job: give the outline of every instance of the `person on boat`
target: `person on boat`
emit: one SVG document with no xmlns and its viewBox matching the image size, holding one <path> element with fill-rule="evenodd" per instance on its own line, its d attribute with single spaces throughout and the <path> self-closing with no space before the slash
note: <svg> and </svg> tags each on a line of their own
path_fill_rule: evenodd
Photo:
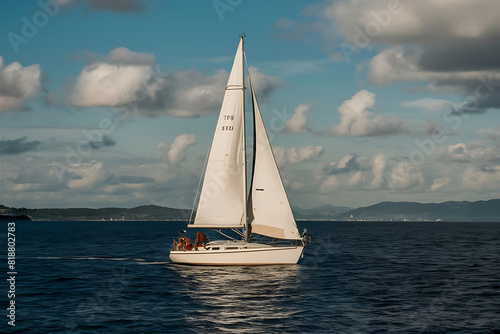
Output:
<svg viewBox="0 0 500 334">
<path fill-rule="evenodd" d="M 184 236 L 183 236 L 179 237 L 179 239 L 178 246 L 179 250 L 184 250 L 185 248 L 186 243 L 185 245 L 185 243 L 186 241 Z"/>
<path fill-rule="evenodd" d="M 193 249 L 194 248 L 192 243 L 191 243 L 189 238 L 186 237 L 185 240 L 185 250 L 189 250 L 188 251 Z"/>
<path fill-rule="evenodd" d="M 190 239 L 184 236 L 181 236 L 179 239 L 179 250 L 192 250 L 193 248 L 193 246 L 191 242 L 190 243 Z"/>
<path fill-rule="evenodd" d="M 187 232 L 185 230 L 181 230 L 179 233 L 179 237 L 178 242 L 174 239 L 173 245 L 173 249 L 176 250 L 186 250 L 190 244 L 191 244 L 189 238 L 186 238 L 184 234 Z"/>
<path fill-rule="evenodd" d="M 198 247 L 205 247 L 205 245 L 208 241 L 208 239 L 205 234 L 201 232 L 197 232 L 197 237 L 195 241 L 194 246 L 195 250 L 198 250 Z"/>
</svg>

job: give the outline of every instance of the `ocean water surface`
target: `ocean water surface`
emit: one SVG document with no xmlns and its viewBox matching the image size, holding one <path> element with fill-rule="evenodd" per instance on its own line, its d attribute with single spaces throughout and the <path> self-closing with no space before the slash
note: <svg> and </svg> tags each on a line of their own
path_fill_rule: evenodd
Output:
<svg viewBox="0 0 500 334">
<path fill-rule="evenodd" d="M 1 328 L 6 333 L 318 333 L 473 333 L 500 334 L 500 223 L 318 222 L 298 222 L 299 229 L 307 228 L 314 239 L 298 265 L 285 266 L 199 267 L 170 264 L 168 257 L 169 247 L 186 223 L 178 222 L 16 222 L 16 327 L 8 326 L 5 307 Z M 2 245 L 7 239 L 7 223 L 2 223 Z M 2 257 L 7 268 L 6 245 Z M 196 231 L 188 230 L 193 239 Z M 9 287 L 4 283 L 5 293 Z"/>
</svg>

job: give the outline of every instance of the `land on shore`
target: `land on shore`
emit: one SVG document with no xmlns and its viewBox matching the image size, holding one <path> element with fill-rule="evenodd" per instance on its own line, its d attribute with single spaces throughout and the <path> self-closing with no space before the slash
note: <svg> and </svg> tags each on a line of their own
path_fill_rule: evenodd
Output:
<svg viewBox="0 0 500 334">
<path fill-rule="evenodd" d="M 312 209 L 293 208 L 296 220 L 343 221 L 451 221 L 455 222 L 466 221 L 483 221 L 500 222 L 500 198 L 491 200 L 470 202 L 466 201 L 451 201 L 440 203 L 394 202 L 383 202 L 373 205 L 354 209 L 346 207 L 338 207 L 327 205 Z M 189 220 L 192 210 L 165 207 L 154 205 L 146 205 L 133 208 L 120 208 L 114 207 L 94 209 L 90 208 L 43 208 L 39 209 L 19 208 L 10 208 L 1 204 L 0 208 L 4 213 L 29 215 L 33 221 L 93 221 L 97 220 L 110 221 L 158 221 Z"/>
</svg>

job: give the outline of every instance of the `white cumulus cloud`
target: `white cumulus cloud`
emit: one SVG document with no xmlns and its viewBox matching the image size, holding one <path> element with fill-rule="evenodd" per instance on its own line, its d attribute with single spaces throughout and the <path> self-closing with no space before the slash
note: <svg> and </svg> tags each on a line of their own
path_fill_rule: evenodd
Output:
<svg viewBox="0 0 500 334">
<path fill-rule="evenodd" d="M 249 71 L 252 77 L 252 83 L 254 87 L 257 97 L 259 101 L 266 102 L 272 92 L 284 86 L 284 81 L 278 77 L 265 74 L 259 71 L 257 67 L 250 66 Z"/>
<path fill-rule="evenodd" d="M 105 165 L 101 162 L 96 162 L 94 161 L 90 163 L 86 163 L 74 164 L 70 166 L 71 168 L 72 176 L 67 182 L 68 187 L 71 189 L 95 189 L 107 184 L 114 179 L 113 175 Z"/>
<path fill-rule="evenodd" d="M 385 155 L 379 154 L 371 157 L 366 155 L 347 155 L 340 159 L 338 163 L 334 162 L 330 163 L 323 168 L 323 180 L 318 189 L 320 193 L 327 193 L 329 189 L 337 188 L 341 190 L 404 190 L 417 189 L 423 184 L 424 178 L 421 172 L 407 161 L 403 160 L 388 159 Z"/>
<path fill-rule="evenodd" d="M 174 165 L 177 165 L 181 162 L 186 158 L 186 151 L 188 147 L 194 145 L 197 140 L 196 136 L 192 134 L 182 134 L 176 137 L 171 145 L 169 145 L 163 142 L 158 143 L 157 147 L 162 153 L 162 160 L 169 162 Z"/>
<path fill-rule="evenodd" d="M 428 189 L 428 191 L 433 192 L 449 184 L 451 180 L 451 178 L 449 177 L 441 177 L 443 178 L 438 178 L 434 180 L 432 184 Z"/>
<path fill-rule="evenodd" d="M 306 104 L 301 104 L 295 108 L 293 116 L 285 123 L 285 127 L 283 132 L 296 133 L 307 132 L 310 130 L 308 124 L 307 118 L 307 114 L 310 110 L 310 105 Z"/>
<path fill-rule="evenodd" d="M 488 146 L 482 143 L 478 142 L 473 142 L 469 143 L 460 143 L 448 145 L 443 153 L 445 160 L 457 162 L 469 162 L 473 161 L 482 162 L 491 162 L 500 161 L 500 147 L 496 146 Z"/>
<path fill-rule="evenodd" d="M 111 63 L 116 63 L 126 65 L 151 65 L 151 66 L 155 65 L 155 56 L 153 53 L 137 52 L 132 51 L 125 47 L 117 47 L 109 52 L 109 54 L 107 57 L 107 61 Z"/>
<path fill-rule="evenodd" d="M 374 107 L 375 101 L 375 94 L 366 90 L 362 90 L 345 102 L 337 109 L 341 116 L 340 124 L 332 126 L 330 131 L 330 135 L 335 137 L 342 136 L 379 136 L 409 132 L 406 125 L 400 118 L 386 118 L 382 116 L 374 114 L 367 109 Z"/>
<path fill-rule="evenodd" d="M 420 170 L 407 161 L 402 161 L 392 164 L 388 178 L 388 185 L 389 189 L 396 190 L 407 190 L 415 188 L 419 188 L 423 183 L 424 179 L 423 175 Z"/>
<path fill-rule="evenodd" d="M 493 190 L 498 192 L 498 189 L 500 189 L 500 166 L 484 166 L 480 168 L 469 168 L 465 169 L 461 176 L 462 176 L 462 182 L 463 186 L 467 189 L 476 190 L 482 192 L 486 190 Z"/>
<path fill-rule="evenodd" d="M 282 147 L 274 147 L 273 151 L 276 160 L 278 164 L 286 164 L 288 163 L 293 164 L 300 163 L 306 161 L 312 160 L 316 160 L 324 154 L 324 150 L 322 146 L 313 146 L 309 145 L 304 147 L 286 149 Z"/>
<path fill-rule="evenodd" d="M 336 189 L 339 185 L 339 183 L 337 177 L 333 175 L 329 175 L 323 180 L 319 187 L 319 192 L 323 194 L 329 193 L 330 192 Z"/>
<path fill-rule="evenodd" d="M 154 72 L 150 66 L 133 66 L 117 65 L 100 62 L 84 67 L 78 78 L 71 95 L 69 98 L 69 103 L 75 106 L 102 106 L 115 107 L 120 106 L 137 101 L 140 94 L 145 94 L 154 99 L 159 88 L 159 82 L 154 83 L 150 83 Z"/>
<path fill-rule="evenodd" d="M 14 62 L 6 66 L 5 66 L 3 57 L 0 57 L 0 111 L 13 110 L 24 110 L 27 108 L 22 104 L 25 100 L 36 95 L 41 90 L 42 71 L 39 65 L 36 64 L 24 67 L 18 62 Z"/>
</svg>

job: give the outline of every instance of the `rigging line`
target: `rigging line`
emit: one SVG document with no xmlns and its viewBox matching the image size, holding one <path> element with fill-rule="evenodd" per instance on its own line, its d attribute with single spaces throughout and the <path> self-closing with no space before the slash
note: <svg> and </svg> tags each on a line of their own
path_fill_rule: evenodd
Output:
<svg viewBox="0 0 500 334">
<path fill-rule="evenodd" d="M 243 51 L 244 61 L 245 59 L 244 63 L 247 70 L 249 82 L 251 87 L 252 87 L 251 83 L 251 79 L 248 63 L 246 55 L 245 51 L 244 53 Z"/>
<path fill-rule="evenodd" d="M 244 236 L 244 234 L 240 231 L 234 228 L 230 230 L 232 230 L 232 231 L 241 236 Z"/>
<path fill-rule="evenodd" d="M 238 239 L 229 236 L 223 233 L 220 229 L 216 229 L 217 232 L 226 237 L 233 240 L 237 240 Z"/>
<path fill-rule="evenodd" d="M 190 217 L 188 224 L 192 222 L 190 221 L 193 221 L 193 217 L 197 200 L 201 197 L 201 195 L 200 190 L 202 181 L 206 172 L 206 168 L 207 166 L 210 153 L 211 145 L 208 150 L 203 168 L 203 171 L 200 177 L 199 182 L 194 200 L 191 212 Z"/>
</svg>

